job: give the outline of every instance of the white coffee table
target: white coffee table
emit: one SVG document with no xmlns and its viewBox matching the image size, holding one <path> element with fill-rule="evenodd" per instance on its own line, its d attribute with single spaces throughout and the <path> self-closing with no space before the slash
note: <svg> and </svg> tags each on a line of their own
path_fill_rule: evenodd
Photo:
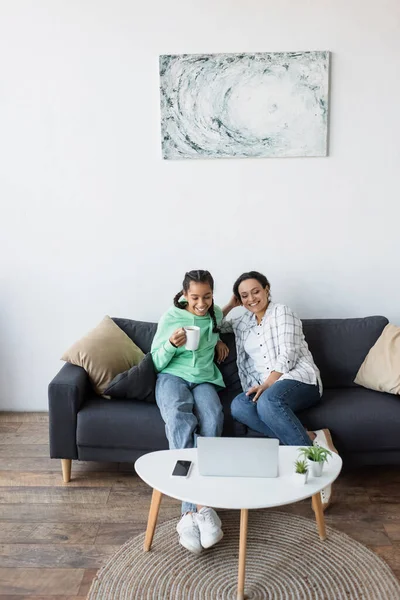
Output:
<svg viewBox="0 0 400 600">
<path fill-rule="evenodd" d="M 280 446 L 279 451 L 279 476 L 275 478 L 209 477 L 199 475 L 197 463 L 197 449 L 169 450 L 149 453 L 136 460 L 135 469 L 138 474 L 153 490 L 144 545 L 145 552 L 150 550 L 156 525 L 161 499 L 163 494 L 180 500 L 214 508 L 237 509 L 241 511 L 240 522 L 240 531 L 237 600 L 244 600 L 244 592 L 248 515 L 248 510 L 275 507 L 296 502 L 311 497 L 320 539 L 326 540 L 324 516 L 319 492 L 337 478 L 342 466 L 342 459 L 335 453 L 325 465 L 322 476 L 318 478 L 310 477 L 306 485 L 299 486 L 294 483 L 292 475 L 294 470 L 293 463 L 298 457 L 298 446 Z M 172 477 L 171 474 L 177 460 L 189 460 L 193 462 L 191 472 L 188 478 Z"/>
</svg>

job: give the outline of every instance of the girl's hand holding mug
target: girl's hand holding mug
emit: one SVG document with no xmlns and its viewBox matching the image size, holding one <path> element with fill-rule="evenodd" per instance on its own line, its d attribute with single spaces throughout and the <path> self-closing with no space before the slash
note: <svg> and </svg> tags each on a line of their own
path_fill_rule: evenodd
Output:
<svg viewBox="0 0 400 600">
<path fill-rule="evenodd" d="M 183 328 L 179 328 L 173 333 L 169 339 L 170 343 L 175 347 L 179 347 L 183 346 L 186 342 L 186 333 L 184 329 Z"/>
</svg>

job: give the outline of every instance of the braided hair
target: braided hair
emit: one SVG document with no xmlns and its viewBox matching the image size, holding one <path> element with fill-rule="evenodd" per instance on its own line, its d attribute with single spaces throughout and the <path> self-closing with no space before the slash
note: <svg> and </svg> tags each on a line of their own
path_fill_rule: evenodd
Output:
<svg viewBox="0 0 400 600">
<path fill-rule="evenodd" d="M 182 284 L 182 288 L 175 296 L 173 302 L 175 307 L 182 309 L 186 309 L 185 304 L 178 302 L 183 294 L 188 292 L 191 282 L 198 283 L 208 283 L 212 291 L 214 290 L 214 281 L 212 276 L 210 272 L 205 270 L 193 270 L 186 273 Z M 211 305 L 208 310 L 213 323 L 213 333 L 219 333 L 219 329 L 217 323 L 214 307 L 214 299 Z"/>
</svg>

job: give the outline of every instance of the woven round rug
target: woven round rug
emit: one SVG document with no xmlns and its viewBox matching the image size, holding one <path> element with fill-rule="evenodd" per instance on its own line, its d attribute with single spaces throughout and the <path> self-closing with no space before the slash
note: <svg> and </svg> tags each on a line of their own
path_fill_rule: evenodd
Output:
<svg viewBox="0 0 400 600">
<path fill-rule="evenodd" d="M 249 511 L 245 595 L 251 600 L 400 600 L 400 586 L 386 563 L 364 546 L 342 533 L 328 527 L 326 541 L 320 542 L 314 520 L 283 513 L 268 511 Z M 151 551 L 143 552 L 144 534 L 126 542 L 99 572 L 92 584 L 87 600 L 236 600 L 239 538 L 239 511 L 222 511 L 221 515 L 225 536 L 220 543 L 198 556 L 191 554 L 179 545 L 176 530 L 177 518 L 157 526 Z"/>
</svg>

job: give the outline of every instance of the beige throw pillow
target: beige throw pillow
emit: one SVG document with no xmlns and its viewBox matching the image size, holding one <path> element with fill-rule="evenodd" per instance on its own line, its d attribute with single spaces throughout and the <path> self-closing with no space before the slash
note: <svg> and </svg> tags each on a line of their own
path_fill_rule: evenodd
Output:
<svg viewBox="0 0 400 600">
<path fill-rule="evenodd" d="M 105 316 L 98 326 L 74 344 L 62 355 L 62 360 L 82 367 L 86 370 L 96 392 L 101 395 L 117 374 L 128 370 L 139 363 L 144 357 L 144 353 L 114 322 L 109 316 Z"/>
<path fill-rule="evenodd" d="M 355 379 L 355 383 L 367 388 L 393 394 L 400 394 L 400 328 L 389 323 L 385 328 L 375 344 L 370 350 L 359 370 Z"/>
</svg>

